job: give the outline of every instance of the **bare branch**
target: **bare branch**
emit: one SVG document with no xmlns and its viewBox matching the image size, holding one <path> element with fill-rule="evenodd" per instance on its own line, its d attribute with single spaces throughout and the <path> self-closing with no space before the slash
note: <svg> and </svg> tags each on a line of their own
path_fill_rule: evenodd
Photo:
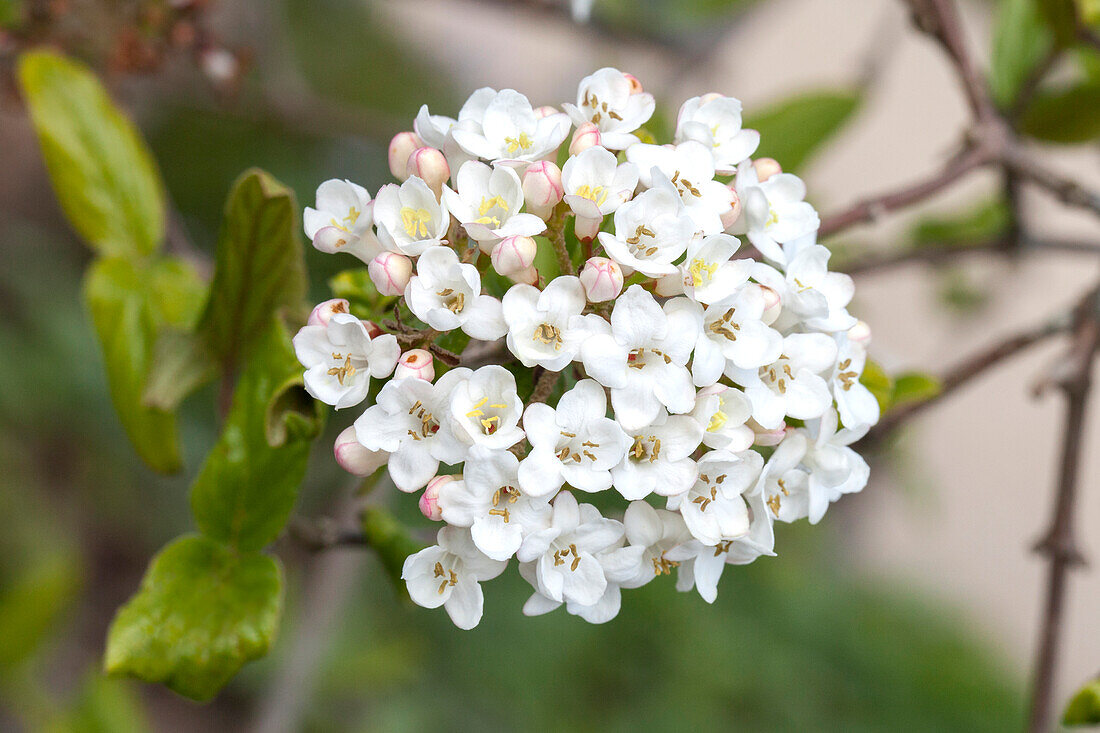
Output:
<svg viewBox="0 0 1100 733">
<path fill-rule="evenodd" d="M 1100 193 L 1092 191 L 1075 181 L 1045 167 L 1030 157 L 1023 151 L 1014 146 L 1007 146 L 1003 152 L 1002 161 L 1006 169 L 1013 171 L 1023 179 L 1027 180 L 1045 190 L 1060 201 L 1070 206 L 1084 209 L 1100 216 Z"/>
<path fill-rule="evenodd" d="M 943 244 L 927 245 L 895 251 L 866 255 L 848 262 L 842 261 L 833 269 L 854 276 L 873 274 L 913 264 L 937 265 L 953 262 L 972 255 L 987 255 L 1020 256 L 1061 252 L 1100 256 L 1100 243 L 1081 242 L 1072 240 L 1042 239 L 1024 235 L 1020 237 L 1019 248 L 1012 248 L 1012 238 L 999 238 L 971 244 Z"/>
</svg>

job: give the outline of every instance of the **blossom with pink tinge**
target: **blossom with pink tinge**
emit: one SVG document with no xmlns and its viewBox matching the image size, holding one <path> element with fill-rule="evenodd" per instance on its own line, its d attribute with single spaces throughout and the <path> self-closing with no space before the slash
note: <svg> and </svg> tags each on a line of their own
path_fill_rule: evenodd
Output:
<svg viewBox="0 0 1100 733">
<path fill-rule="evenodd" d="M 326 326 L 333 316 L 338 313 L 349 313 L 350 303 L 346 299 L 338 298 L 325 301 L 314 307 L 307 321 L 307 325 L 315 325 Z"/>
<path fill-rule="evenodd" d="M 508 275 L 519 273 L 531 267 L 537 253 L 537 243 L 529 236 L 511 236 L 502 240 L 494 246 L 491 255 L 491 262 L 494 268 L 499 274 Z"/>
<path fill-rule="evenodd" d="M 451 173 L 447 160 L 443 153 L 435 148 L 427 147 L 421 147 L 414 150 L 407 159 L 406 170 L 407 176 L 416 176 L 425 181 L 438 199 L 441 194 L 443 185 L 449 180 Z"/>
<path fill-rule="evenodd" d="M 430 480 L 424 490 L 418 502 L 419 508 L 422 514 L 428 519 L 432 521 L 442 521 L 442 513 L 439 504 L 439 499 L 440 489 L 444 486 L 456 480 L 456 476 L 446 475 L 440 475 Z"/>
<path fill-rule="evenodd" d="M 380 294 L 388 296 L 402 295 L 410 280 L 413 268 L 411 259 L 404 255 L 387 251 L 380 254 L 371 261 L 368 267 L 368 275 Z"/>
<path fill-rule="evenodd" d="M 562 199 L 564 194 L 561 171 L 556 164 L 550 161 L 538 161 L 527 168 L 522 180 L 522 189 L 528 212 L 533 214 L 544 220 L 548 219 L 552 210 Z"/>
<path fill-rule="evenodd" d="M 337 463 L 346 471 L 354 475 L 363 477 L 371 475 L 385 464 L 389 458 L 389 453 L 381 450 L 370 450 L 361 445 L 357 440 L 354 426 L 350 426 L 339 434 L 334 445 L 334 453 Z"/>
<path fill-rule="evenodd" d="M 417 149 L 425 145 L 414 132 L 407 131 L 399 133 L 392 138 L 388 148 L 388 162 L 391 173 L 396 179 L 403 181 L 408 177 L 407 168 L 409 157 Z"/>
<path fill-rule="evenodd" d="M 394 374 L 394 379 L 415 378 L 431 382 L 435 376 L 434 359 L 429 351 L 422 349 L 413 349 L 403 353 L 399 359 Z"/>
<path fill-rule="evenodd" d="M 622 290 L 624 279 L 621 267 L 615 261 L 602 257 L 592 257 L 587 260 L 579 276 L 589 302 L 604 302 L 616 298 Z"/>
</svg>

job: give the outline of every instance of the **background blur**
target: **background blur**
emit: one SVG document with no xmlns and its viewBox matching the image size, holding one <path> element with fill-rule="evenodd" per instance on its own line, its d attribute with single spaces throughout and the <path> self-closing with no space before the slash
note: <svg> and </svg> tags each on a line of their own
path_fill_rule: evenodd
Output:
<svg viewBox="0 0 1100 733">
<path fill-rule="evenodd" d="M 628 594 L 619 619 L 598 628 L 561 613 L 530 620 L 518 612 L 529 590 L 513 572 L 486 586 L 486 619 L 472 632 L 458 632 L 443 614 L 400 604 L 372 555 L 351 548 L 312 556 L 288 542 L 277 546 L 288 573 L 287 611 L 272 655 L 247 667 L 213 703 L 198 706 L 158 687 L 105 679 L 98 673 L 107 623 L 134 590 L 152 553 L 191 526 L 185 489 L 216 437 L 212 390 L 186 402 L 181 422 L 187 468 L 180 477 L 162 478 L 140 466 L 110 406 L 100 357 L 78 289 L 89 254 L 63 222 L 12 79 L 14 38 L 0 31 L 0 552 L 0 730 L 328 731 L 725 729 L 751 731 L 1001 731 L 1019 728 L 1038 619 L 1041 564 L 1028 550 L 1046 523 L 1055 472 L 1059 400 L 1029 400 L 1029 387 L 1062 351 L 1053 343 L 1006 365 L 921 418 L 875 459 L 869 488 L 837 504 L 820 526 L 779 526 L 776 558 L 728 570 L 713 607 L 660 581 Z M 433 112 L 453 115 L 468 93 L 479 86 L 515 87 L 538 105 L 572 100 L 579 78 L 605 64 L 632 72 L 655 94 L 666 123 L 686 98 L 712 90 L 742 98 L 749 115 L 802 92 L 839 91 L 858 100 L 855 115 L 826 148 L 800 167 L 822 213 L 932 172 L 957 142 L 966 119 L 965 104 L 941 52 L 909 28 L 902 4 L 880 0 L 596 0 L 592 26 L 576 27 L 563 12 L 537 2 L 422 0 L 223 0 L 202 8 L 198 51 L 172 51 L 182 41 L 156 25 L 155 3 L 132 0 L 0 0 L 0 29 L 31 15 L 41 36 L 94 66 L 149 140 L 188 237 L 212 252 L 226 191 L 242 169 L 257 164 L 293 188 L 304 206 L 321 180 L 345 176 L 374 190 L 389 179 L 385 146 L 426 101 Z M 873 326 L 872 355 L 890 370 L 912 367 L 936 373 L 962 354 L 1063 307 L 1093 281 L 1096 263 L 1078 256 L 1047 255 L 1013 263 L 977 258 L 951 269 L 920 266 L 860 276 L 853 311 Z M 1063 700 L 1100 666 L 1100 575 L 1086 568 L 1072 577 L 1058 699 Z M 908 245 L 931 221 L 983 206 L 998 190 L 997 180 L 980 176 L 921 207 L 841 238 L 845 253 Z M 352 483 L 332 462 L 328 445 L 354 415 L 338 414 L 319 442 L 298 507 L 301 516 L 348 514 L 341 498 Z M 1095 223 L 1037 196 L 1025 202 L 1028 218 L 1050 235 L 1096 237 Z M 1081 527 L 1087 553 L 1098 549 L 1100 451 L 1085 451 Z M 1044 150 L 1048 162 L 1100 188 L 1100 154 L 1081 147 Z M 973 48 L 988 54 L 993 3 L 962 3 Z M 313 301 L 329 298 L 327 280 L 354 262 L 308 252 Z M 408 497 L 391 495 L 393 511 L 411 524 L 425 523 Z M 1095 414 L 1088 446 L 1100 439 Z"/>
</svg>

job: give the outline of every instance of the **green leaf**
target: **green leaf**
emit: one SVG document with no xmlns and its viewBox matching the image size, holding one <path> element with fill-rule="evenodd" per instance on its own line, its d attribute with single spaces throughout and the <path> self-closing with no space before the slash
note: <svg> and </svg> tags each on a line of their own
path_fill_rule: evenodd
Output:
<svg viewBox="0 0 1100 733">
<path fill-rule="evenodd" d="M 295 501 L 300 483 L 305 473 L 311 440 L 320 431 L 322 407 L 303 393 L 301 367 L 294 355 L 289 338 L 281 324 L 273 319 L 260 334 L 262 338 L 240 379 L 221 436 L 209 455 L 191 490 L 191 506 L 199 527 L 207 536 L 223 541 L 241 550 L 260 549 L 273 540 L 284 526 Z"/>
<path fill-rule="evenodd" d="M 156 341 L 153 360 L 142 397 L 143 405 L 168 411 L 176 409 L 185 397 L 217 376 L 216 364 L 205 342 L 188 333 L 175 330 L 165 330 Z"/>
<path fill-rule="evenodd" d="M 988 242 L 1006 234 L 1010 224 L 1010 211 L 1002 198 L 997 198 L 979 203 L 961 211 L 922 220 L 915 225 L 911 234 L 915 248 L 927 245 L 943 246 L 975 244 Z"/>
<path fill-rule="evenodd" d="M 1053 45 L 1053 35 L 1045 23 L 1036 0 L 1001 0 L 997 10 L 994 30 L 989 83 L 994 101 L 1003 108 L 1009 108 L 1016 99 L 1025 81 L 1050 52 Z"/>
<path fill-rule="evenodd" d="M 81 584 L 81 570 L 78 558 L 69 550 L 58 550 L 51 552 L 23 566 L 20 575 L 7 584 L 0 594 L 0 659 L 0 672 L 9 671 L 27 659 L 35 650 L 78 594 Z"/>
<path fill-rule="evenodd" d="M 158 334 L 164 326 L 186 327 L 193 316 L 193 308 L 186 304 L 201 300 L 202 285 L 195 271 L 181 261 L 167 259 L 140 266 L 121 258 L 105 258 L 95 262 L 87 273 L 84 286 L 86 300 L 101 347 L 112 400 L 119 417 L 137 452 L 150 467 L 161 472 L 173 472 L 180 468 L 175 416 L 170 412 L 146 406 L 142 397 Z"/>
<path fill-rule="evenodd" d="M 247 360 L 249 352 L 268 327 L 274 313 L 282 307 L 301 308 L 305 290 L 305 276 L 302 247 L 298 234 L 297 206 L 292 191 L 258 168 L 244 173 L 235 183 L 228 198 L 216 255 L 216 268 L 209 298 L 197 331 L 225 367 L 232 369 Z"/>
<path fill-rule="evenodd" d="M 1021 130 L 1026 134 L 1044 141 L 1068 144 L 1087 142 L 1100 137 L 1100 84 L 1090 81 L 1073 86 L 1039 93 L 1029 106 L 1021 121 Z"/>
<path fill-rule="evenodd" d="M 849 121 L 860 106 L 861 96 L 857 90 L 822 90 L 802 94 L 786 100 L 762 111 L 746 117 L 744 127 L 760 131 L 762 142 L 755 156 L 775 158 L 786 171 L 796 172 L 831 138 Z"/>
<path fill-rule="evenodd" d="M 1059 46 L 1064 47 L 1072 46 L 1076 42 L 1077 26 L 1077 9 L 1074 0 L 1037 0 L 1042 15 L 1047 24 L 1053 32 L 1055 39 Z"/>
<path fill-rule="evenodd" d="M 880 411 L 884 413 L 890 408 L 894 390 L 893 380 L 887 372 L 875 361 L 867 359 L 864 370 L 860 378 L 860 383 L 867 387 L 879 403 Z"/>
<path fill-rule="evenodd" d="M 55 192 L 72 226 L 95 250 L 105 255 L 137 255 L 153 253 L 165 235 L 165 209 L 163 185 L 151 155 L 135 127 L 114 105 L 92 72 L 82 65 L 53 52 L 37 51 L 24 54 L 19 61 L 18 75 Z"/>
<path fill-rule="evenodd" d="M 1065 710 L 1062 721 L 1064 725 L 1071 726 L 1100 724 L 1100 679 L 1096 679 L 1085 685 L 1072 697 Z"/>
<path fill-rule="evenodd" d="M 145 733 L 152 730 L 139 698 L 134 691 L 131 684 L 124 680 L 110 678 L 97 673 L 88 676 L 73 707 L 58 724 L 48 728 L 49 733 Z"/>
<path fill-rule="evenodd" d="M 940 381 L 932 375 L 918 372 L 907 372 L 895 376 L 891 403 L 894 407 L 906 403 L 921 402 L 932 398 L 939 394 L 941 387 Z"/>
<path fill-rule="evenodd" d="M 1100 23 L 1100 0 L 1076 0 L 1077 8 L 1082 22 L 1086 25 L 1095 25 Z"/>
<path fill-rule="evenodd" d="M 104 665 L 107 673 L 132 675 L 146 681 L 162 683 L 182 695 L 198 700 L 208 700 L 248 661 L 266 655 L 276 633 L 281 610 L 282 572 L 274 558 L 257 553 L 238 553 L 209 538 L 190 535 L 175 540 L 154 557 L 137 594 L 119 610 L 109 629 Z"/>
</svg>

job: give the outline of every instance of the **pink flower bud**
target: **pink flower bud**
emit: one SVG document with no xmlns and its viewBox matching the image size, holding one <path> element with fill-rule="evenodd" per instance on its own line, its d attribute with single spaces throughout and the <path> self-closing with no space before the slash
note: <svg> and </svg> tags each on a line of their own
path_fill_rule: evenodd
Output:
<svg viewBox="0 0 1100 733">
<path fill-rule="evenodd" d="M 545 105 L 534 109 L 534 114 L 537 120 L 559 113 L 560 110 L 552 106 Z"/>
<path fill-rule="evenodd" d="M 404 255 L 387 251 L 379 254 L 368 264 L 368 275 L 380 294 L 389 296 L 402 295 L 410 280 L 413 268 L 411 259 Z"/>
<path fill-rule="evenodd" d="M 507 276 L 511 280 L 516 283 L 537 286 L 539 281 L 539 277 L 537 269 L 533 266 Z"/>
<path fill-rule="evenodd" d="M 441 475 L 435 477 L 429 481 L 422 494 L 419 500 L 419 507 L 423 515 L 431 521 L 441 521 L 442 516 L 438 501 L 440 489 L 455 480 L 455 476 L 445 475 Z"/>
<path fill-rule="evenodd" d="M 771 325 L 778 317 L 782 307 L 781 298 L 778 292 L 766 286 L 758 285 L 764 298 L 765 308 L 761 318 L 766 325 Z"/>
<path fill-rule="evenodd" d="M 611 300 L 617 297 L 623 288 L 623 274 L 619 265 L 610 259 L 601 257 L 592 257 L 587 260 L 580 273 L 579 277 L 590 302 L 602 302 Z"/>
<path fill-rule="evenodd" d="M 762 428 L 755 420 L 751 419 L 746 423 L 754 432 L 756 437 L 754 441 L 755 445 L 769 447 L 778 445 L 784 439 L 786 432 L 786 427 L 785 423 L 778 428 L 769 430 Z"/>
<path fill-rule="evenodd" d="M 868 324 L 862 321 L 858 321 L 848 332 L 848 336 L 849 340 L 865 347 L 870 344 L 872 333 Z"/>
<path fill-rule="evenodd" d="M 783 172 L 777 160 L 770 158 L 760 158 L 753 161 L 753 166 L 756 172 L 759 181 L 763 182 L 775 175 Z"/>
<path fill-rule="evenodd" d="M 739 196 L 731 183 L 728 187 L 732 196 L 729 209 L 722 213 L 721 218 L 721 222 L 724 230 L 729 230 L 737 221 L 741 215 L 742 207 Z"/>
<path fill-rule="evenodd" d="M 348 244 L 349 233 L 346 230 L 336 226 L 326 226 L 318 230 L 315 234 L 313 240 L 313 246 L 319 251 L 330 254 L 340 251 L 342 247 Z"/>
<path fill-rule="evenodd" d="M 589 242 L 596 238 L 600 230 L 602 224 L 603 218 L 592 218 L 576 216 L 574 226 L 574 234 L 583 242 Z"/>
<path fill-rule="evenodd" d="M 388 162 L 391 173 L 398 181 L 404 181 L 408 176 L 407 165 L 410 155 L 418 148 L 422 147 L 423 143 L 415 133 L 407 131 L 399 133 L 392 138 L 388 150 Z"/>
<path fill-rule="evenodd" d="M 415 150 L 410 154 L 407 162 L 406 171 L 407 176 L 416 176 L 423 179 L 439 200 L 443 186 L 450 177 L 450 170 L 446 159 L 442 152 L 434 148 L 422 147 Z"/>
<path fill-rule="evenodd" d="M 550 161 L 538 161 L 529 166 L 523 176 L 522 188 L 528 212 L 545 220 L 549 217 L 552 210 L 563 198 L 562 176 L 561 171 L 556 164 Z"/>
<path fill-rule="evenodd" d="M 334 452 L 337 463 L 346 471 L 356 476 L 367 476 L 373 473 L 388 461 L 389 455 L 386 451 L 371 451 L 358 442 L 354 426 L 350 426 L 339 434 L 334 445 Z"/>
<path fill-rule="evenodd" d="M 537 253 L 537 244 L 533 238 L 526 236 L 518 235 L 505 238 L 495 245 L 490 256 L 492 265 L 497 272 L 503 275 L 508 275 L 522 271 L 531 266 Z"/>
<path fill-rule="evenodd" d="M 307 321 L 307 325 L 316 325 L 327 326 L 333 315 L 340 313 L 349 313 L 350 302 L 345 299 L 332 299 L 323 302 L 314 307 Z"/>
<path fill-rule="evenodd" d="M 594 123 L 588 122 L 579 126 L 572 137 L 569 149 L 570 155 L 575 155 L 591 147 L 600 145 L 602 140 L 601 134 L 598 128 Z"/>
<path fill-rule="evenodd" d="M 435 378 L 434 360 L 429 351 L 422 349 L 413 349 L 403 353 L 398 361 L 393 377 L 395 379 L 415 378 L 430 382 Z"/>
<path fill-rule="evenodd" d="M 632 74 L 624 73 L 623 75 L 630 83 L 630 95 L 641 93 L 643 91 L 643 87 L 640 81 Z"/>
</svg>

